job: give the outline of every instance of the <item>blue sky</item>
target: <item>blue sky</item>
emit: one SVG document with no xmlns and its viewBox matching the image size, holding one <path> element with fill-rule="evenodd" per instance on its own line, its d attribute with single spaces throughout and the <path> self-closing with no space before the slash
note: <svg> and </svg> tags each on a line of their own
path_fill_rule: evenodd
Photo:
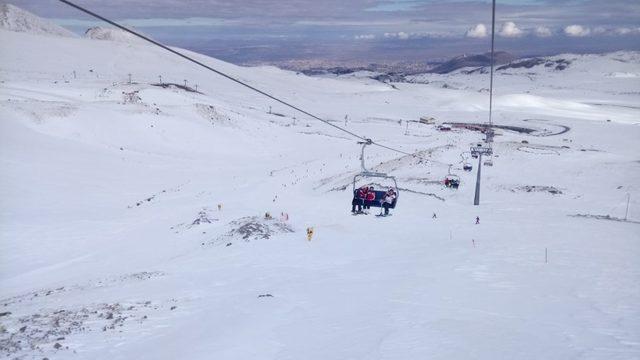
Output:
<svg viewBox="0 0 640 360">
<path fill-rule="evenodd" d="M 480 52 L 487 50 L 490 26 L 490 1 L 474 0 L 249 0 L 230 1 L 225 0 L 75 0 L 78 4 L 139 29 L 161 41 L 174 45 L 187 47 L 235 62 L 265 61 L 322 57 L 340 60 L 407 61 L 452 56 L 463 53 Z M 640 0 L 498 0 L 497 5 L 497 45 L 500 49 L 520 54 L 549 54 L 563 51 L 584 52 L 599 52 L 623 49 L 640 49 Z M 99 23 L 54 0 L 0 0 L 14 4 L 79 32 Z"/>
</svg>

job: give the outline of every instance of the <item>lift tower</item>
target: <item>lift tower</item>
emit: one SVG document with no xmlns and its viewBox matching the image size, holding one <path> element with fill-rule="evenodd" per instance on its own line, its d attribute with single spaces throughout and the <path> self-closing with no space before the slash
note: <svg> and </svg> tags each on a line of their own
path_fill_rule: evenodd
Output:
<svg viewBox="0 0 640 360">
<path fill-rule="evenodd" d="M 479 205 L 480 199 L 481 170 L 482 162 L 482 156 L 485 155 L 489 156 L 493 154 L 491 147 L 483 146 L 470 147 L 470 151 L 473 157 L 477 156 L 479 160 L 478 163 L 476 184 L 475 191 L 474 201 L 474 205 Z"/>
</svg>

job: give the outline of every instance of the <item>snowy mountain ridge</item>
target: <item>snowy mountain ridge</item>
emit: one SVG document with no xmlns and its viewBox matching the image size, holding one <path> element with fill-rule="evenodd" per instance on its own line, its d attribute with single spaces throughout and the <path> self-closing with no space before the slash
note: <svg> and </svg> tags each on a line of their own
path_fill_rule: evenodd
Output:
<svg viewBox="0 0 640 360">
<path fill-rule="evenodd" d="M 0 29 L 12 31 L 54 36 L 67 37 L 78 37 L 74 33 L 45 19 L 39 17 L 27 11 L 13 5 L 4 3 L 6 4 L 0 4 Z"/>
<path fill-rule="evenodd" d="M 564 76 L 558 72 L 564 72 L 566 76 L 573 80 L 576 75 L 587 72 L 594 76 L 599 75 L 605 77 L 623 77 L 634 78 L 640 76 L 640 51 L 618 51 L 613 53 L 595 54 L 561 54 L 550 56 L 523 58 L 510 61 L 506 61 L 508 56 L 503 56 L 502 60 L 495 70 L 497 76 L 516 76 L 516 82 L 527 79 L 522 85 L 534 87 L 540 85 L 529 81 L 533 78 L 547 78 L 551 80 L 558 76 Z M 476 90 L 486 90 L 485 78 L 489 72 L 489 66 L 469 66 L 465 59 L 469 58 L 473 62 L 486 62 L 486 56 L 472 56 L 458 57 L 435 68 L 431 71 L 403 73 L 402 71 L 385 72 L 343 68 L 338 72 L 329 73 L 325 71 L 316 73 L 312 72 L 305 72 L 314 76 L 348 78 L 373 79 L 385 83 L 421 83 L 426 84 L 432 82 L 448 86 L 470 88 L 469 84 L 482 83 Z M 464 85 L 454 79 L 464 79 Z"/>
</svg>

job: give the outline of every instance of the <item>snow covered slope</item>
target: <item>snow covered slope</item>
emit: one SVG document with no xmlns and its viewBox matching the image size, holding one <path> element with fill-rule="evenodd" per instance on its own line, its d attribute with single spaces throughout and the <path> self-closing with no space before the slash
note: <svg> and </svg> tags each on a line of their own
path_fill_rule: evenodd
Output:
<svg viewBox="0 0 640 360">
<path fill-rule="evenodd" d="M 75 34 L 49 21 L 43 19 L 29 12 L 10 4 L 0 4 L 0 29 L 19 32 L 23 32 L 54 36 L 71 37 L 76 37 Z"/>
<path fill-rule="evenodd" d="M 637 115 L 637 107 L 624 105 L 637 103 L 640 72 L 640 52 L 624 51 L 614 53 L 581 55 L 565 54 L 541 58 L 523 59 L 497 67 L 495 83 L 497 92 L 496 105 L 503 109 L 526 109 L 546 114 L 550 111 L 580 118 L 617 121 L 636 124 L 640 122 Z M 480 91 L 488 91 L 486 80 L 489 68 L 465 68 L 449 74 L 421 74 L 406 77 L 408 81 L 442 86 L 446 88 Z"/>
<path fill-rule="evenodd" d="M 416 121 L 421 116 L 433 116 L 440 122 L 479 122 L 487 118 L 486 76 L 461 74 L 435 75 L 428 84 L 384 84 L 372 80 L 312 78 L 268 67 L 243 68 L 186 51 L 200 60 L 363 135 L 422 157 L 405 156 L 376 147 L 366 151 L 367 166 L 397 176 L 401 196 L 391 217 L 351 216 L 351 181 L 359 169 L 360 146 L 346 134 L 305 117 L 153 47 L 144 44 L 51 37 L 0 30 L 0 300 L 0 353 L 10 358 L 93 359 L 631 359 L 640 356 L 640 251 L 638 215 L 640 174 L 637 79 L 607 74 L 639 72 L 634 62 L 617 69 L 599 68 L 599 56 L 580 73 L 552 72 L 529 79 L 525 74 L 499 76 L 496 128 L 494 167 L 482 167 L 482 206 L 472 206 L 477 161 L 468 155 L 469 147 L 483 139 L 480 133 L 458 127 L 447 133 Z M 442 183 L 450 168 L 463 182 L 458 191 L 445 188 Z M 625 215 L 628 193 L 631 198 L 627 221 L 615 221 Z M 474 173 L 461 170 L 465 161 L 474 165 Z M 314 237 L 308 242 L 306 228 L 314 227 Z"/>
</svg>

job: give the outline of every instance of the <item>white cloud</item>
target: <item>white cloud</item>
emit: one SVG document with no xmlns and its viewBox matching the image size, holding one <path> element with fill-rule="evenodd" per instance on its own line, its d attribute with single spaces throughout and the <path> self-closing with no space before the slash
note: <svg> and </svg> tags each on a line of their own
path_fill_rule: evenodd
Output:
<svg viewBox="0 0 640 360">
<path fill-rule="evenodd" d="M 550 37 L 554 34 L 553 33 L 548 27 L 543 26 L 539 26 L 535 28 L 534 31 L 535 36 L 542 38 L 549 37 Z"/>
<path fill-rule="evenodd" d="M 626 35 L 632 33 L 632 29 L 628 28 L 619 28 L 615 29 L 616 34 L 621 35 Z"/>
<path fill-rule="evenodd" d="M 620 27 L 622 28 L 617 28 L 614 30 L 617 35 L 631 35 L 640 34 L 640 27 L 634 28 L 624 27 Z"/>
<path fill-rule="evenodd" d="M 399 31 L 401 32 L 393 33 L 384 33 L 384 37 L 385 37 L 388 39 L 395 39 L 406 40 L 410 38 L 411 36 L 412 35 L 403 31 Z"/>
<path fill-rule="evenodd" d="M 591 31 L 589 28 L 581 26 L 582 25 L 571 25 L 566 27 L 565 26 L 564 32 L 567 36 L 574 37 L 584 37 L 590 35 Z"/>
<path fill-rule="evenodd" d="M 402 32 L 398 32 L 397 35 L 398 38 L 404 40 L 409 39 L 410 35 L 408 33 Z"/>
<path fill-rule="evenodd" d="M 373 34 L 364 34 L 360 35 L 356 35 L 355 38 L 357 40 L 372 40 L 376 38 L 377 37 Z"/>
<path fill-rule="evenodd" d="M 508 37 L 512 38 L 519 37 L 523 35 L 523 31 L 517 27 L 515 23 L 513 22 L 507 22 L 503 24 L 501 30 L 497 33 L 501 36 L 504 37 Z"/>
<path fill-rule="evenodd" d="M 429 32 L 418 33 L 412 32 L 409 33 L 400 31 L 402 32 L 388 32 L 384 34 L 384 37 L 388 39 L 395 39 L 404 40 L 413 39 L 436 38 L 449 38 L 455 36 L 451 33 Z"/>
<path fill-rule="evenodd" d="M 593 29 L 593 33 L 597 35 L 601 35 L 605 34 L 609 32 L 609 29 L 606 28 L 602 26 L 598 26 Z"/>
<path fill-rule="evenodd" d="M 600 26 L 593 28 L 592 33 L 596 35 L 613 36 L 620 36 L 635 35 L 640 34 L 640 27 L 609 27 Z"/>
<path fill-rule="evenodd" d="M 475 38 L 483 38 L 487 36 L 487 29 L 485 25 L 483 24 L 478 24 L 466 31 L 466 37 Z"/>
</svg>

